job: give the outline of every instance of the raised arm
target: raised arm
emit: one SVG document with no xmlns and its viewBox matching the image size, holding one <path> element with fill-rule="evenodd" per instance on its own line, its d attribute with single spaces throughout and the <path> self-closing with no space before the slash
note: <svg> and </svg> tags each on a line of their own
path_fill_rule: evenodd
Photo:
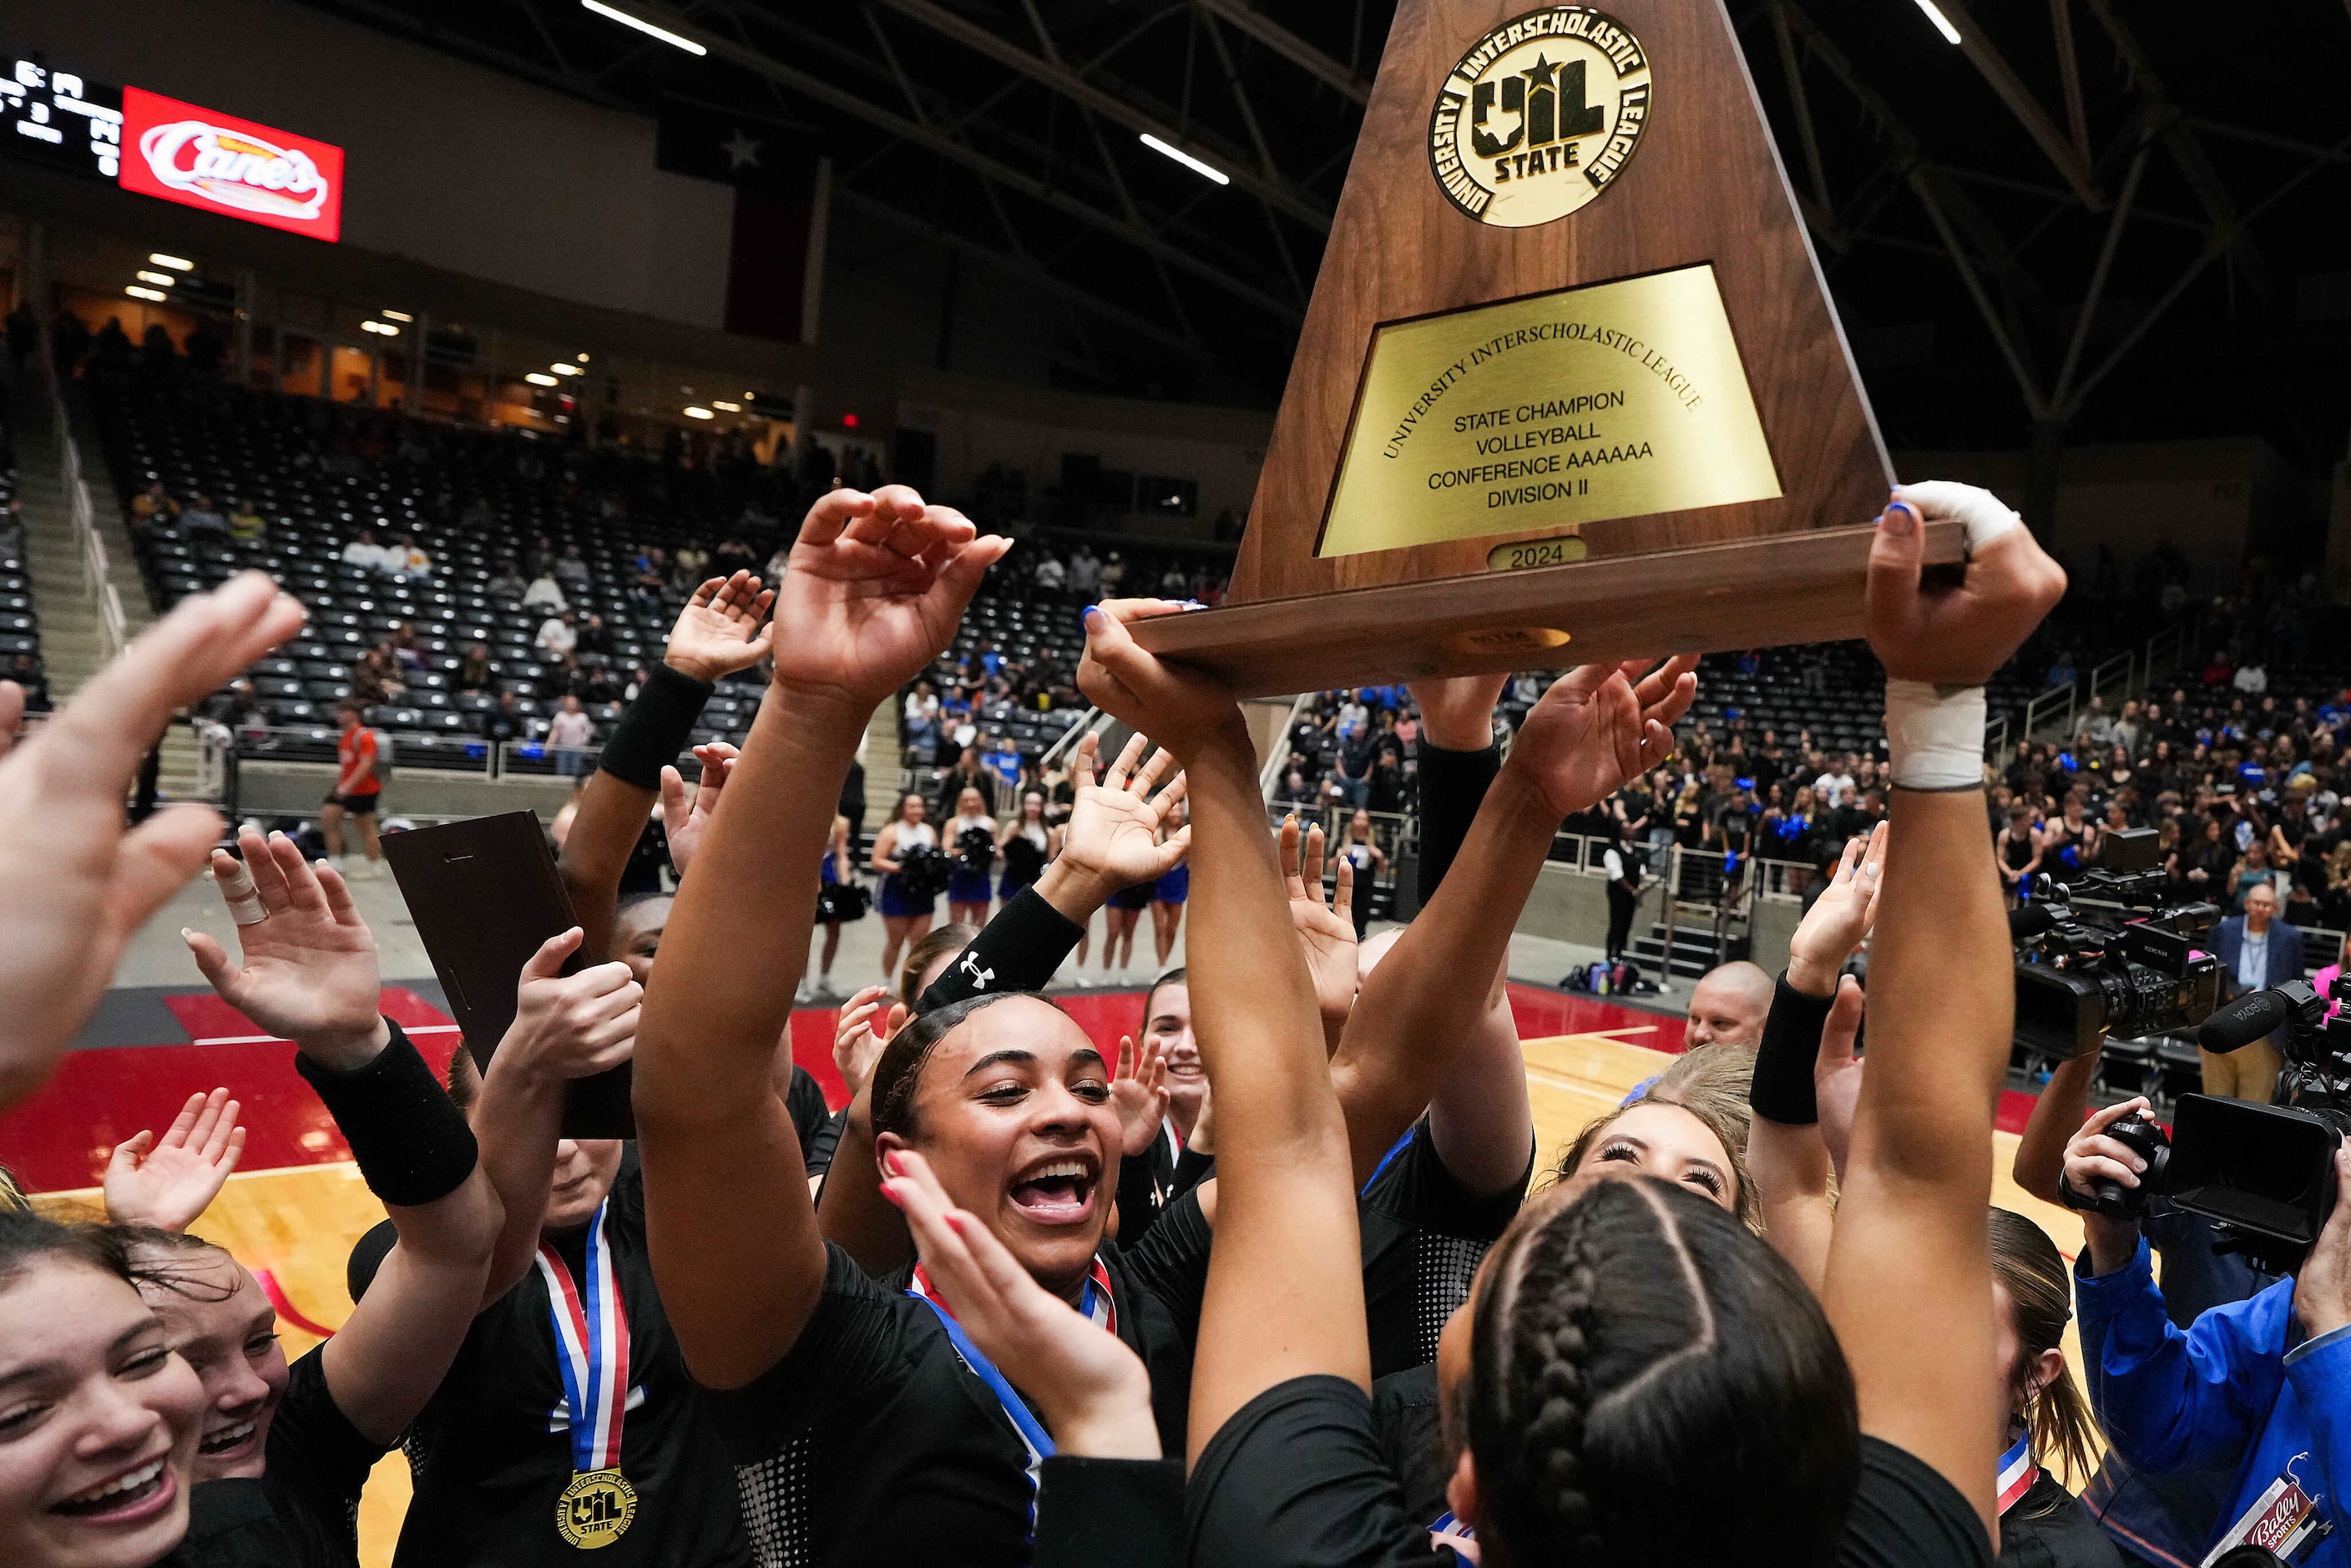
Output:
<svg viewBox="0 0 2351 1568">
<path fill-rule="evenodd" d="M 1159 662 L 1135 645 L 1123 621 L 1176 608 L 1158 601 L 1125 601 L 1090 609 L 1080 682 L 1091 700 L 1175 751 L 1190 779 L 1194 911 L 1186 950 L 1196 1039 L 1218 1105 L 1219 1201 L 1194 1369 L 1189 1426 L 1192 1459 L 1237 1409 L 1274 1384 L 1317 1373 L 1344 1377 L 1369 1390 L 1370 1370 L 1358 1228 L 1345 1127 L 1331 1086 L 1311 979 L 1295 939 L 1258 788 L 1253 747 L 1233 698 L 1208 677 Z"/>
<path fill-rule="evenodd" d="M 558 863 L 585 937 L 580 950 L 592 961 L 608 955 L 621 879 L 660 794 L 664 768 L 684 750 L 717 680 L 756 664 L 768 652 L 774 627 L 762 623 L 775 595 L 746 570 L 726 579 L 711 578 L 695 591 L 671 632 L 664 657 L 607 739 L 597 770 L 584 789 Z"/>
<path fill-rule="evenodd" d="M 26 1099 L 46 1081 L 105 990 L 131 934 L 203 869 L 222 824 L 209 807 L 173 806 L 125 831 L 122 800 L 150 747 L 178 708 L 199 701 L 299 629 L 302 607 L 259 572 L 247 572 L 212 592 L 190 596 L 96 675 L 36 734 L 16 742 L 25 694 L 14 682 L 0 682 L 0 1111 Z"/>
<path fill-rule="evenodd" d="M 2101 1051 L 2093 1051 L 2054 1067 L 2037 1098 L 2020 1140 L 2011 1171 L 2012 1178 L 2022 1190 L 2046 1202 L 2063 1203 L 2059 1191 L 2068 1143 L 2082 1127 Z"/>
<path fill-rule="evenodd" d="M 813 1309 L 827 1265 L 795 1129 L 770 1081 L 772 1058 L 807 961 L 818 892 L 818 871 L 849 764 L 873 710 L 946 647 L 985 570 L 1009 546 L 1005 538 L 977 539 L 969 520 L 893 485 L 872 496 L 835 490 L 810 507 L 778 588 L 775 679 L 675 902 L 639 1030 L 632 1092 L 644 1173 L 650 1253 L 666 1309 L 693 1375 L 712 1387 L 739 1387 L 789 1351 Z"/>
<path fill-rule="evenodd" d="M 611 961 L 563 977 L 560 967 L 580 944 L 582 933 L 577 926 L 549 939 L 525 966 L 518 981 L 516 1017 L 491 1060 L 471 1116 L 483 1166 L 501 1201 L 505 1217 L 480 1301 L 484 1308 L 501 1298 L 532 1270 L 549 1196 L 568 1082 L 615 1068 L 631 1058 L 643 993 L 625 963 Z"/>
<path fill-rule="evenodd" d="M 1642 769 L 1661 763 L 1673 748 L 1672 725 L 1695 698 L 1694 657 L 1677 659 L 1641 677 L 1643 663 L 1581 666 L 1555 683 L 1532 710 L 1436 895 L 1366 979 L 1332 1067 L 1332 1080 L 1345 1113 L 1356 1180 L 1367 1180 L 1381 1156 L 1417 1120 L 1489 1010 L 1495 977 L 1503 972 L 1510 933 L 1540 872 L 1562 819 L 1598 802 Z"/>
<path fill-rule="evenodd" d="M 248 828 L 238 841 L 262 918 L 237 926 L 242 959 L 235 964 L 209 936 L 192 933 L 185 938 L 201 971 L 220 995 L 262 1029 L 297 1043 L 300 1070 L 337 1120 L 371 1188 L 384 1203 L 400 1239 L 362 1300 L 320 1354 L 329 1390 L 343 1415 L 361 1435 L 388 1447 L 403 1431 L 440 1385 L 477 1309 L 502 1214 L 466 1125 L 413 1048 L 379 1012 L 380 981 L 374 942 L 338 872 L 324 862 L 315 871 L 282 833 L 266 841 Z M 240 869 L 225 852 L 214 852 L 214 873 L 226 886 Z"/>
<path fill-rule="evenodd" d="M 1993 1480 L 2007 1411 L 1996 1372 L 1988 1216 L 1994 1103 L 2011 1049 L 2011 961 L 1980 786 L 1984 680 L 2018 647 L 2064 591 L 2064 576 L 2005 507 L 1985 492 L 1938 485 L 1905 487 L 1879 517 L 1866 585 L 1869 640 L 1889 675 L 1887 720 L 1895 788 L 1883 905 L 1873 944 L 1867 1058 L 1823 1299 L 1854 1372 L 1863 1430 L 1904 1448 L 1938 1469 L 1971 1501 L 1996 1539 Z M 1921 589 L 1922 515 L 1958 515 L 1968 526 L 1972 559 L 1958 589 Z"/>
</svg>

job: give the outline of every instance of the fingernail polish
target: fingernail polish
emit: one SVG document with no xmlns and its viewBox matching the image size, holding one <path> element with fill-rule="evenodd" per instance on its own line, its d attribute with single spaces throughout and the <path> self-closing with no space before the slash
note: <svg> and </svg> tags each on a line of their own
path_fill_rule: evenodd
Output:
<svg viewBox="0 0 2351 1568">
<path fill-rule="evenodd" d="M 1916 529 L 1918 521 L 1916 512 L 1905 502 L 1892 502 L 1887 507 L 1881 520 L 1887 532 L 1899 536 L 1907 536 Z"/>
<path fill-rule="evenodd" d="M 1095 630 L 1102 612 L 1097 605 L 1089 605 L 1081 612 L 1081 618 L 1082 626 L 1090 632 Z"/>
<path fill-rule="evenodd" d="M 897 1177 L 903 1174 L 899 1156 L 895 1152 L 885 1155 L 883 1161 L 884 1168 L 892 1177 Z"/>
</svg>

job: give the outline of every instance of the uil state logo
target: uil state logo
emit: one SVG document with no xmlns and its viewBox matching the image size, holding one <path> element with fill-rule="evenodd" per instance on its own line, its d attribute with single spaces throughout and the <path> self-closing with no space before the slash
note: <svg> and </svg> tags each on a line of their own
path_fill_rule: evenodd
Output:
<svg viewBox="0 0 2351 1568">
<path fill-rule="evenodd" d="M 1598 196 L 1620 173 L 1637 146 L 1651 110 L 1651 66 L 1638 40 L 1621 22 L 1588 6 L 1562 5 L 1531 11 L 1491 30 L 1464 55 L 1438 90 L 1428 133 L 1432 172 L 1451 202 L 1464 214 L 1484 224 L 1516 228 L 1543 225 L 1573 213 Z"/>
</svg>

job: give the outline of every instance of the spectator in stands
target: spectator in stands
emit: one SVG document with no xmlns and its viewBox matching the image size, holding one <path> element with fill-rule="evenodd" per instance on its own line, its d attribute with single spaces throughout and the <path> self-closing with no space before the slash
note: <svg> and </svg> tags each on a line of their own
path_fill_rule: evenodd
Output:
<svg viewBox="0 0 2351 1568">
<path fill-rule="evenodd" d="M 570 597 L 582 597 L 589 591 L 591 580 L 590 570 L 577 544 L 566 546 L 562 556 L 554 565 L 554 574 Z"/>
<path fill-rule="evenodd" d="M 1823 810 L 1833 812 L 1842 804 L 1846 794 L 1856 787 L 1855 768 L 1859 759 L 1848 752 L 1841 763 L 1825 768 L 1813 781 L 1813 796 Z"/>
<path fill-rule="evenodd" d="M 2264 665 L 2257 660 L 2250 658 L 2235 669 L 2231 684 L 2235 691 L 2249 695 L 2258 696 L 2266 693 L 2268 688 L 2268 675 Z"/>
<path fill-rule="evenodd" d="M 1109 551 L 1102 565 L 1100 575 L 1100 591 L 1102 598 L 1117 598 L 1123 587 L 1128 569 L 1121 552 L 1113 549 Z"/>
<path fill-rule="evenodd" d="M 997 731 L 992 737 L 992 746 L 985 759 L 987 767 L 1001 781 L 1003 793 L 1016 790 L 1023 781 L 1024 765 L 1021 754 L 1008 734 Z"/>
<path fill-rule="evenodd" d="M 906 695 L 904 706 L 904 741 L 906 761 L 909 766 L 929 766 L 935 755 L 940 709 L 939 700 L 928 680 L 920 680 Z"/>
<path fill-rule="evenodd" d="M 28 299 L 21 299 L 6 318 L 5 328 L 8 352 L 14 366 L 20 373 L 37 345 L 39 337 L 39 320 Z"/>
<path fill-rule="evenodd" d="M 267 530 L 265 520 L 252 505 L 233 498 L 228 504 L 228 530 L 230 538 L 238 543 L 256 544 L 266 541 Z"/>
<path fill-rule="evenodd" d="M 609 655 L 612 651 L 612 642 L 611 634 L 601 616 L 591 612 L 578 627 L 577 648 L 580 653 Z"/>
<path fill-rule="evenodd" d="M 557 775 L 566 779 L 579 779 L 585 771 L 585 751 L 594 738 L 593 727 L 577 695 L 566 695 L 557 715 L 549 722 L 546 740 L 553 758 Z"/>
<path fill-rule="evenodd" d="M 1684 1043 L 1687 1050 L 1720 1045 L 1752 1052 L 1761 1042 L 1763 1025 L 1771 1008 L 1774 988 L 1773 978 L 1754 963 L 1740 960 L 1717 967 L 1701 977 L 1692 991 L 1686 1016 Z"/>
<path fill-rule="evenodd" d="M 495 743 L 501 744 L 526 737 L 528 727 L 528 718 L 520 708 L 515 693 L 509 689 L 499 693 L 495 706 L 486 712 L 472 716 L 470 722 L 475 733 Z"/>
<path fill-rule="evenodd" d="M 371 706 L 383 703 L 395 685 L 396 663 L 381 645 L 363 651 L 353 664 L 350 678 L 350 697 L 364 706 Z"/>
<path fill-rule="evenodd" d="M 483 691 L 488 687 L 494 676 L 488 648 L 485 643 L 475 643 L 462 658 L 454 680 L 455 688 L 461 692 Z"/>
<path fill-rule="evenodd" d="M 433 573 L 433 559 L 415 540 L 413 535 L 403 533 L 389 552 L 388 571 L 411 581 L 429 581 Z"/>
<path fill-rule="evenodd" d="M 534 638 L 534 644 L 543 653 L 559 657 L 573 653 L 579 641 L 575 618 L 569 610 L 549 616 L 540 624 Z"/>
<path fill-rule="evenodd" d="M 529 585 L 521 575 L 514 560 L 508 559 L 501 562 L 496 573 L 487 580 L 486 591 L 489 597 L 502 603 L 520 602 Z"/>
<path fill-rule="evenodd" d="M 1068 585 L 1073 596 L 1091 601 L 1101 592 L 1102 564 L 1087 542 L 1081 541 L 1069 562 Z"/>
<path fill-rule="evenodd" d="M 984 798 L 992 798 L 993 786 L 991 770 L 982 764 L 975 749 L 968 745 L 960 749 L 956 766 L 942 778 L 935 797 L 937 808 L 935 816 L 943 821 L 955 814 L 956 803 L 965 789 L 977 789 Z"/>
<path fill-rule="evenodd" d="M 225 543 L 228 537 L 228 522 L 226 517 L 214 507 L 209 497 L 201 492 L 191 495 L 189 505 L 182 511 L 180 520 L 184 534 L 192 540 L 199 536 Z"/>
<path fill-rule="evenodd" d="M 385 551 L 378 543 L 371 528 L 362 528 L 356 538 L 344 546 L 340 558 L 343 562 L 374 573 L 384 570 Z"/>
<path fill-rule="evenodd" d="M 422 670 L 425 661 L 424 651 L 418 645 L 417 635 L 413 623 L 404 621 L 395 623 L 386 643 L 402 672 Z"/>
<path fill-rule="evenodd" d="M 52 316 L 49 326 L 49 337 L 52 363 L 59 379 L 64 382 L 72 380 L 91 340 L 91 335 L 85 322 L 71 310 L 59 307 Z"/>
<path fill-rule="evenodd" d="M 523 594 L 521 603 L 525 609 L 543 609 L 550 614 L 557 614 L 568 608 L 568 599 L 550 570 L 542 569 Z"/>
<path fill-rule="evenodd" d="M 177 501 L 171 497 L 161 479 L 152 480 L 131 503 L 131 515 L 134 535 L 157 523 L 179 517 L 181 509 Z"/>
<path fill-rule="evenodd" d="M 1067 569 L 1057 556 L 1048 553 L 1042 557 L 1034 571 L 1033 581 L 1040 595 L 1050 598 L 1059 598 L 1067 585 L 1068 578 Z"/>
</svg>

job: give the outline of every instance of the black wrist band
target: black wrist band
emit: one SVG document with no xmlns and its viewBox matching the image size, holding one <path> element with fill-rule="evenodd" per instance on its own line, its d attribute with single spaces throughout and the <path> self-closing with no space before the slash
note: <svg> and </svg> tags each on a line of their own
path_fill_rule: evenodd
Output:
<svg viewBox="0 0 2351 1568">
<path fill-rule="evenodd" d="M 1786 1125 L 1812 1125 L 1819 1121 L 1813 1075 L 1823 1032 L 1835 997 L 1821 998 L 1792 988 L 1783 972 L 1775 984 L 1773 998 L 1761 1037 L 1749 1092 L 1750 1107 L 1756 1114 Z"/>
<path fill-rule="evenodd" d="M 674 763 L 688 747 L 693 730 L 716 686 L 682 673 L 665 664 L 656 664 L 605 743 L 598 768 L 622 781 L 646 790 L 659 788 L 662 767 Z"/>
<path fill-rule="evenodd" d="M 1086 930 L 1059 911 L 1031 886 L 1021 890 L 988 923 L 941 976 L 918 998 L 914 1011 L 918 1015 L 984 992 L 1043 990 L 1061 964 L 1084 936 Z"/>
<path fill-rule="evenodd" d="M 1497 744 L 1475 752 L 1452 751 L 1433 746 L 1423 735 L 1417 753 L 1420 823 L 1420 841 L 1416 880 L 1417 895 L 1423 908 L 1433 896 L 1465 840 L 1487 793 L 1499 773 L 1502 757 Z"/>
<path fill-rule="evenodd" d="M 435 1201 L 459 1187 L 475 1170 L 479 1157 L 475 1137 L 465 1120 L 399 1026 L 387 1021 L 391 1040 L 368 1064 L 349 1071 L 336 1071 L 298 1054 L 295 1065 L 326 1106 L 349 1145 L 369 1189 L 388 1206 L 416 1207 Z"/>
</svg>

